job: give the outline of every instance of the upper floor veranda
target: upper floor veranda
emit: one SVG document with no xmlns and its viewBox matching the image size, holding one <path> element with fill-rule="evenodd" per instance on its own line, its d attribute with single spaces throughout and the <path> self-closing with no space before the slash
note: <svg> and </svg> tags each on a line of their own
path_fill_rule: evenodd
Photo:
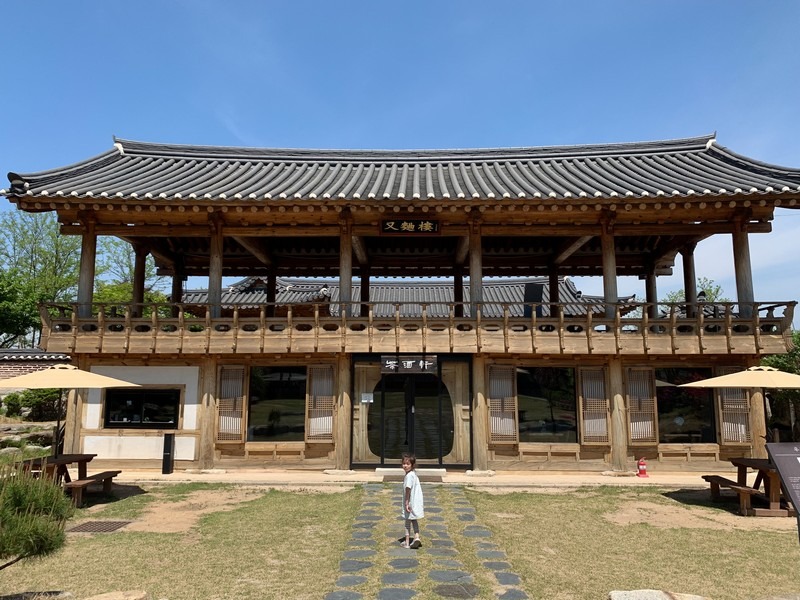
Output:
<svg viewBox="0 0 800 600">
<path fill-rule="evenodd" d="M 191 304 L 95 305 L 57 304 L 41 306 L 44 347 L 49 351 L 102 355 L 230 355 L 342 353 L 474 353 L 553 356 L 623 356 L 759 355 L 787 352 L 792 346 L 791 326 L 796 302 L 774 303 L 691 305 L 684 303 L 663 303 L 655 307 L 646 303 L 630 302 L 610 304 L 534 303 L 494 303 L 467 305 L 455 303 L 341 303 L 317 302 L 290 304 L 231 305 Z"/>
</svg>

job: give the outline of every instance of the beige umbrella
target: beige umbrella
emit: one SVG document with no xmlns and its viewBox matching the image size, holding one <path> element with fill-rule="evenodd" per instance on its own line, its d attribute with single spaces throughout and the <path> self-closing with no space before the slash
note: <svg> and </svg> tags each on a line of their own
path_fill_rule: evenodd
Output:
<svg viewBox="0 0 800 600">
<path fill-rule="evenodd" d="M 775 368 L 766 366 L 754 366 L 745 370 L 694 382 L 682 384 L 678 387 L 725 388 L 766 388 L 789 389 L 800 389 L 800 375 L 785 372 Z"/>
<path fill-rule="evenodd" d="M 59 388 L 64 389 L 101 389 L 113 387 L 141 387 L 137 384 L 82 370 L 72 365 L 66 364 L 59 364 L 45 369 L 5 379 L 0 380 L 0 389 L 14 388 L 41 389 Z M 61 405 L 62 399 L 60 394 L 54 455 L 58 456 Z"/>
</svg>

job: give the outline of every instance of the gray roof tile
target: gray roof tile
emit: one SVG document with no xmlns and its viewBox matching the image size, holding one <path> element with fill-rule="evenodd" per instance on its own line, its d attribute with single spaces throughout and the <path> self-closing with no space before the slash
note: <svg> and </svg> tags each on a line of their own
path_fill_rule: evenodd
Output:
<svg viewBox="0 0 800 600">
<path fill-rule="evenodd" d="M 370 301 L 375 307 L 375 316 L 381 318 L 394 315 L 395 303 L 401 303 L 401 317 L 416 317 L 421 315 L 421 304 L 428 304 L 428 314 L 432 317 L 444 317 L 448 315 L 448 304 L 453 303 L 453 283 L 448 281 L 417 279 L 370 281 Z M 488 317 L 499 317 L 503 315 L 503 304 L 508 305 L 510 316 L 524 316 L 525 310 L 524 303 L 547 303 L 550 297 L 549 288 L 549 278 L 511 278 L 503 280 L 484 280 L 482 289 L 484 295 L 483 314 Z M 292 304 L 335 303 L 340 301 L 338 280 L 322 279 L 277 278 L 276 305 Z M 241 309 L 254 308 L 266 302 L 266 285 L 265 280 L 255 277 L 246 279 L 223 290 L 222 304 L 227 306 L 238 305 Z M 570 278 L 559 278 L 559 301 L 565 305 L 564 315 L 585 315 L 587 305 L 595 306 L 592 312 L 603 313 L 602 297 L 582 295 Z M 188 304 L 205 304 L 208 300 L 207 290 L 186 290 L 183 295 L 183 303 Z M 354 280 L 352 287 L 352 299 L 357 302 L 360 298 L 360 283 Z M 469 285 L 464 283 L 464 302 L 470 302 Z M 633 301 L 633 296 L 621 298 L 620 302 Z M 338 314 L 338 307 L 331 306 L 331 314 Z M 531 286 L 541 288 L 536 291 L 531 290 Z M 536 299 L 530 300 L 531 291 Z M 544 307 L 544 312 L 549 312 L 548 307 Z"/>
<path fill-rule="evenodd" d="M 312 199 L 404 199 L 413 200 L 547 198 L 553 199 L 670 196 L 797 193 L 800 189 L 800 170 L 769 165 L 744 157 L 718 145 L 712 135 L 694 138 L 652 142 L 529 148 L 434 150 L 331 150 L 269 149 L 158 144 L 115 139 L 113 150 L 69 166 L 27 175 L 8 174 L 13 185 L 3 193 L 8 196 L 144 199 L 148 198 L 229 200 Z"/>
</svg>

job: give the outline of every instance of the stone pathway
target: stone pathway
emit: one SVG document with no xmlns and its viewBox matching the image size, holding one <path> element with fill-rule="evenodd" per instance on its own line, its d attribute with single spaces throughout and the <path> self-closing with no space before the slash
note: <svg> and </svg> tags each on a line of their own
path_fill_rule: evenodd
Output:
<svg viewBox="0 0 800 600">
<path fill-rule="evenodd" d="M 417 550 L 401 548 L 398 540 L 403 533 L 403 523 L 400 517 L 402 485 L 366 484 L 361 508 L 355 519 L 352 537 L 340 562 L 340 574 L 333 591 L 324 596 L 324 600 L 357 600 L 371 598 L 382 600 L 405 600 L 413 598 L 458 598 L 462 599 L 495 597 L 504 600 L 515 600 L 530 598 L 521 588 L 521 579 L 512 569 L 504 550 L 492 540 L 492 532 L 477 521 L 474 509 L 460 486 L 425 486 L 425 516 L 420 522 L 422 547 Z"/>
</svg>

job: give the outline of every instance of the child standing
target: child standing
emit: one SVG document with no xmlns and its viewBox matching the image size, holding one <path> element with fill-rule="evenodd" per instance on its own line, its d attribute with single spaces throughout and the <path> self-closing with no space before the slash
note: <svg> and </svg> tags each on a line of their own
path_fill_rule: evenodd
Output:
<svg viewBox="0 0 800 600">
<path fill-rule="evenodd" d="M 405 537 L 401 544 L 405 548 L 418 549 L 421 545 L 418 520 L 424 516 L 423 495 L 419 479 L 415 471 L 416 458 L 414 454 L 404 453 L 402 457 L 402 466 L 405 473 L 403 484 L 402 516 L 405 522 Z M 412 529 L 415 537 L 411 541 L 411 533 Z"/>
</svg>

